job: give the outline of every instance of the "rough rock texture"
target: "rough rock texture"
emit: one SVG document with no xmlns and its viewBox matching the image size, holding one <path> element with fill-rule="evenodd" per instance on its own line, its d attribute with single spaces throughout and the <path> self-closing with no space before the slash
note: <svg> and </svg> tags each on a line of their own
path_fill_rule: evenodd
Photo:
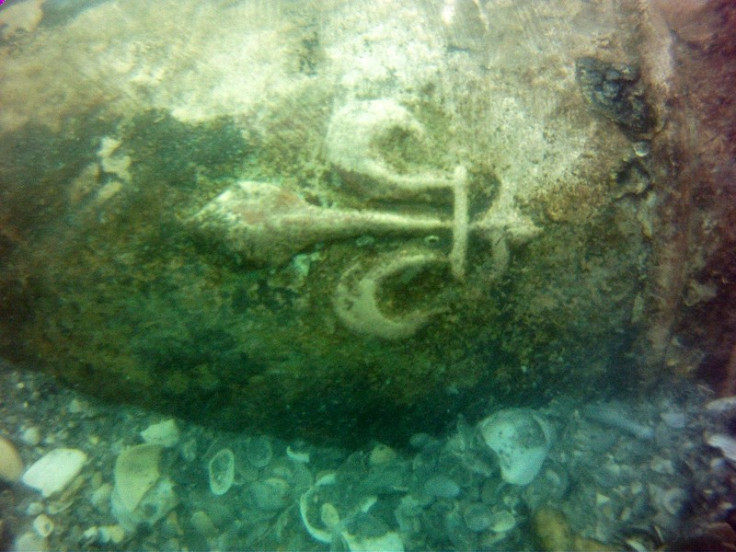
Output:
<svg viewBox="0 0 736 552">
<path fill-rule="evenodd" d="M 132 401 L 229 427 L 253 427 L 301 437 L 362 439 L 368 435 L 401 442 L 408 431 L 439 429 L 460 410 L 472 418 L 487 399 L 526 406 L 561 392 L 596 394 L 656 374 L 671 355 L 674 332 L 697 337 L 683 312 L 724 300 L 728 242 L 717 235 L 726 215 L 715 177 L 697 217 L 691 218 L 689 161 L 699 154 L 682 141 L 687 114 L 677 96 L 685 78 L 672 76 L 672 56 L 701 55 L 718 63 L 695 28 L 674 36 L 654 5 L 580 0 L 471 2 L 280 2 L 108 0 L 78 11 L 58 12 L 43 4 L 40 22 L 5 27 L 0 44 L 0 98 L 0 353 L 51 372 L 70 384 L 117 400 Z M 712 372 L 717 378 L 730 335 L 724 330 L 702 348 L 713 347 Z M 730 147 L 714 111 L 700 122 L 724 152 Z M 684 238 L 674 230 L 685 220 L 703 223 Z M 580 78 L 580 63 L 595 70 L 593 79 Z M 708 279 L 697 279 L 695 265 L 712 270 Z M 693 353 L 686 341 L 680 354 Z"/>
<path fill-rule="evenodd" d="M 658 366 L 684 374 L 704 376 L 725 395 L 736 393 L 736 320 L 734 316 L 736 267 L 734 253 L 736 220 L 734 215 L 736 171 L 736 107 L 728 92 L 736 83 L 736 36 L 733 31 L 736 20 L 736 5 L 720 0 L 663 2 L 656 0 L 647 11 L 650 25 L 644 27 L 642 41 L 655 47 L 646 50 L 643 59 L 652 88 L 668 101 L 669 123 L 653 142 L 653 153 L 659 160 L 654 187 L 658 197 L 654 218 L 658 234 L 653 243 L 651 268 L 646 292 L 650 299 L 647 330 L 637 349 L 649 371 Z"/>
</svg>

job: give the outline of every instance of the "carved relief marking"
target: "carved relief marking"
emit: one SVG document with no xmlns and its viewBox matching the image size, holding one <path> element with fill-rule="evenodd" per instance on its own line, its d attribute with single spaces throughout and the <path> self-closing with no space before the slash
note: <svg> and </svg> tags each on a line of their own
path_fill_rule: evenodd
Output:
<svg viewBox="0 0 736 552">
<path fill-rule="evenodd" d="M 389 99 L 353 103 L 335 115 L 327 139 L 328 156 L 339 169 L 361 175 L 378 186 L 380 195 L 413 197 L 432 189 L 450 189 L 453 197 L 453 218 L 401 214 L 371 210 L 325 208 L 311 205 L 292 192 L 269 183 L 250 181 L 239 181 L 206 205 L 191 219 L 198 233 L 221 242 L 228 251 L 242 260 L 267 265 L 280 265 L 316 242 L 343 240 L 367 234 L 384 236 L 429 235 L 439 232 L 451 232 L 452 247 L 446 256 L 433 250 L 401 249 L 380 255 L 370 267 L 359 261 L 344 271 L 335 290 L 333 304 L 337 315 L 351 331 L 387 339 L 402 339 L 412 335 L 431 320 L 438 310 L 410 312 L 399 318 L 388 318 L 379 307 L 381 283 L 410 269 L 423 269 L 436 264 L 448 264 L 453 278 L 462 281 L 465 276 L 469 237 L 473 235 L 489 243 L 491 247 L 496 275 L 503 273 L 508 263 L 508 239 L 524 240 L 539 231 L 530 221 L 498 201 L 474 221 L 469 220 L 468 175 L 464 165 L 458 165 L 451 174 L 430 171 L 417 174 L 397 174 L 377 155 L 371 145 L 378 134 L 392 128 L 421 133 L 424 129 L 404 108 Z"/>
</svg>

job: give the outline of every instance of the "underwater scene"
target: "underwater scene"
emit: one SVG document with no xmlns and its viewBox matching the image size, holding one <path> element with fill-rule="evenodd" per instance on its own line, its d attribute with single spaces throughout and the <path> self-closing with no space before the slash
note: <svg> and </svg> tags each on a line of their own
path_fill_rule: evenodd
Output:
<svg viewBox="0 0 736 552">
<path fill-rule="evenodd" d="M 736 2 L 716 0 L 0 0 L 0 551 L 431 551 L 577 551 L 736 550 L 736 100 Z"/>
</svg>

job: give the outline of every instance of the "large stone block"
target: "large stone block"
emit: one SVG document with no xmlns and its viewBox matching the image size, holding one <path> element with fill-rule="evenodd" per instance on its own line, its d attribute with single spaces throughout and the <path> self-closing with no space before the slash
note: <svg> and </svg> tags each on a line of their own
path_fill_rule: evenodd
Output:
<svg viewBox="0 0 736 552">
<path fill-rule="evenodd" d="M 694 255 L 667 237 L 691 207 L 677 200 L 673 156 L 683 122 L 667 111 L 678 84 L 667 70 L 672 50 L 652 47 L 663 23 L 649 7 L 566 0 L 547 2 L 459 2 L 456 10 L 426 2 L 229 3 L 227 7 L 190 2 L 132 0 L 122 17 L 114 2 L 100 2 L 28 31 L 3 35 L 0 131 L 1 354 L 55 373 L 63 381 L 108 398 L 136 402 L 219 425 L 319 438 L 402 440 L 408 431 L 439 429 L 458 412 L 477 416 L 487 400 L 529 405 L 560 392 L 589 395 L 634 382 L 662 365 L 679 320 L 678 301 L 688 277 L 667 280 L 665 267 Z M 720 293 L 707 282 L 691 286 L 695 306 Z"/>
</svg>

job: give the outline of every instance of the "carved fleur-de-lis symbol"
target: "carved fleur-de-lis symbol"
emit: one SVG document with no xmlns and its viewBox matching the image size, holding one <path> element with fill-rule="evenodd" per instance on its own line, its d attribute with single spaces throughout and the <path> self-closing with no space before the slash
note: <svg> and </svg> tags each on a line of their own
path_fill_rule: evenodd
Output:
<svg viewBox="0 0 736 552">
<path fill-rule="evenodd" d="M 192 218 L 196 232 L 209 240 L 219 241 L 229 253 L 240 260 L 266 265 L 278 265 L 286 262 L 296 254 L 317 243 L 347 239 L 366 234 L 382 236 L 428 235 L 440 232 L 451 232 L 453 245 L 446 256 L 430 250 L 400 250 L 379 256 L 372 267 L 361 261 L 346 269 L 339 281 L 333 300 L 336 314 L 348 328 L 356 332 L 388 339 L 398 339 L 410 336 L 426 324 L 439 310 L 409 312 L 400 318 L 388 318 L 380 308 L 379 299 L 382 283 L 394 276 L 412 269 L 423 270 L 432 265 L 446 263 L 455 279 L 462 281 L 465 275 L 468 243 L 472 234 L 490 243 L 496 274 L 503 273 L 508 261 L 507 239 L 532 237 L 538 229 L 509 205 L 508 198 L 502 194 L 486 213 L 474 221 L 470 221 L 468 198 L 469 183 L 467 169 L 459 164 L 450 175 L 432 171 L 415 174 L 396 174 L 379 160 L 370 158 L 370 137 L 382 129 L 382 117 L 413 131 L 421 130 L 403 109 L 392 103 L 366 102 L 362 110 L 376 111 L 363 118 L 349 110 L 331 129 L 332 134 L 342 134 L 340 128 L 358 120 L 359 144 L 353 144 L 349 154 L 357 162 L 352 166 L 342 168 L 376 179 L 390 193 L 395 191 L 403 196 L 415 196 L 431 190 L 450 189 L 453 197 L 452 217 L 434 217 L 368 210 L 328 208 L 309 204 L 295 193 L 272 184 L 252 181 L 239 181 L 209 203 Z"/>
</svg>

